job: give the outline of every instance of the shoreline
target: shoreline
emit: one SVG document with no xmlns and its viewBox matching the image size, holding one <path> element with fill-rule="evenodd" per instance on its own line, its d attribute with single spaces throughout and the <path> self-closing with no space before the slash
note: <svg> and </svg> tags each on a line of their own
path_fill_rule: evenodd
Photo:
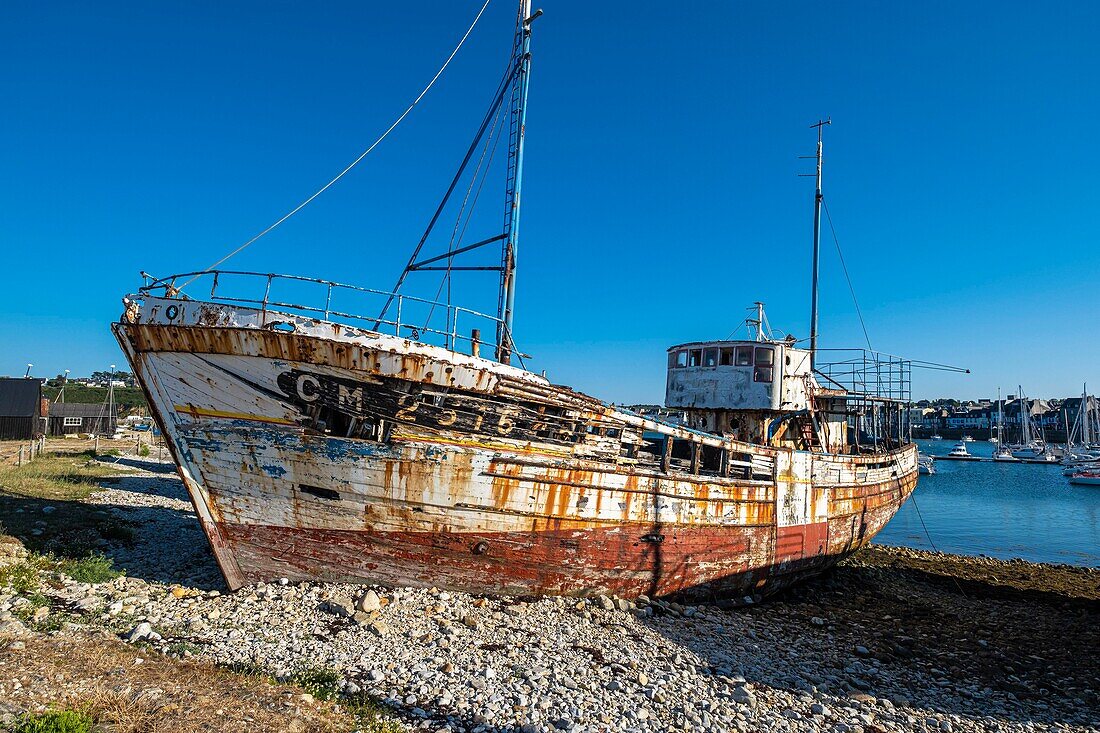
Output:
<svg viewBox="0 0 1100 733">
<path fill-rule="evenodd" d="M 20 667 L 10 645 L 73 637 L 97 644 L 118 643 L 95 633 L 126 640 L 134 654 L 174 662 L 179 659 L 271 676 L 291 685 L 304 674 L 331 674 L 336 702 L 365 698 L 383 706 L 398 729 L 539 733 L 627 730 L 775 730 L 871 733 L 890 731 L 1087 730 L 1100 725 L 1100 659 L 1086 651 L 1100 647 L 1100 569 L 964 556 L 872 544 L 823 575 L 757 605 L 740 608 L 596 598 L 496 599 L 426 589 L 365 587 L 333 584 L 257 584 L 228 595 L 178 479 L 170 473 L 119 472 L 81 502 L 132 528 L 130 541 L 109 541 L 99 548 L 129 574 L 100 583 L 80 583 L 54 571 L 44 572 L 34 621 L 29 594 L 0 589 L 0 665 Z M 49 700 L 51 689 L 15 691 L 0 685 L 0 701 L 28 710 Z M 24 511 L 42 513 L 44 502 L 26 498 Z"/>
</svg>

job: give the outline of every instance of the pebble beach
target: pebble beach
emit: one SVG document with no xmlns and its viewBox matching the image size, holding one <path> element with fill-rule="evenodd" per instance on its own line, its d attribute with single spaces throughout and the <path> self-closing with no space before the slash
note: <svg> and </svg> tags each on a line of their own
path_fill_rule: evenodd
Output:
<svg viewBox="0 0 1100 733">
<path fill-rule="evenodd" d="M 745 607 L 685 606 L 656 599 L 485 598 L 438 589 L 373 587 L 277 581 L 227 593 L 183 488 L 170 467 L 149 462 L 109 480 L 86 500 L 135 528 L 131 540 L 101 547 L 126 574 L 103 584 L 80 583 L 61 576 L 45 592 L 50 602 L 29 619 L 18 613 L 30 600 L 0 588 L 0 647 L 39 634 L 102 633 L 171 657 L 205 659 L 234 670 L 258 670 L 280 680 L 307 669 L 333 670 L 343 693 L 377 699 L 406 730 L 461 731 L 833 731 L 840 733 L 897 731 L 1080 731 L 1100 729 L 1100 614 L 1100 573 L 1094 569 L 955 556 L 889 547 L 868 547 L 826 575 L 773 600 Z M 41 697 L 0 668 L 0 697 L 11 710 L 25 709 Z M 49 632 L 39 629 L 53 615 Z"/>
</svg>

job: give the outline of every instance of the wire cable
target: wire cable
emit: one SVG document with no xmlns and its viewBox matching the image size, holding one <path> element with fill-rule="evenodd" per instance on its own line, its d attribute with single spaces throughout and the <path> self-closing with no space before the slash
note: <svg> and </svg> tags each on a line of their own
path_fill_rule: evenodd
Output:
<svg viewBox="0 0 1100 733">
<path fill-rule="evenodd" d="M 824 196 L 822 196 L 822 202 L 838 254 L 842 269 L 852 296 L 855 309 L 861 325 L 869 350 L 873 351 L 866 326 L 846 264 L 838 239 L 828 206 Z"/>
<path fill-rule="evenodd" d="M 309 204 L 348 173 L 379 145 L 411 112 L 423 98 L 441 76 L 462 47 L 487 8 L 491 0 L 485 0 L 473 21 L 447 59 L 420 93 L 392 124 L 363 152 L 336 176 L 290 211 L 256 235 L 208 267 L 206 271 L 212 270 L 225 262 L 282 224 Z M 181 288 L 188 285 L 201 275 L 197 275 L 185 283 Z"/>
</svg>

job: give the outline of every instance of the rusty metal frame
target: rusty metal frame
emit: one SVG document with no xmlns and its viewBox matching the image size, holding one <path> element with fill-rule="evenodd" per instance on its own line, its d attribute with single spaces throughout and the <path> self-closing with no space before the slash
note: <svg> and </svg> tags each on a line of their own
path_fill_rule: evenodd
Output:
<svg viewBox="0 0 1100 733">
<path fill-rule="evenodd" d="M 819 352 L 826 352 L 840 357 L 835 360 L 819 363 L 815 367 L 816 373 L 854 396 L 877 402 L 911 403 L 912 361 L 895 355 L 858 348 L 835 348 L 831 349 L 818 349 Z"/>
</svg>

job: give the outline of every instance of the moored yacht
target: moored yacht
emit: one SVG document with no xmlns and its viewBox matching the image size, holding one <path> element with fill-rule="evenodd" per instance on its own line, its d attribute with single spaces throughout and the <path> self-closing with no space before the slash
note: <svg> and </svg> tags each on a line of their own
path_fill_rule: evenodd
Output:
<svg viewBox="0 0 1100 733">
<path fill-rule="evenodd" d="M 964 442 L 958 442 L 948 454 L 948 457 L 961 458 L 968 458 L 972 457 L 967 448 Z"/>
<path fill-rule="evenodd" d="M 1069 477 L 1069 483 L 1079 485 L 1100 486 L 1100 469 L 1099 470 L 1091 471 L 1077 473 Z"/>
</svg>

